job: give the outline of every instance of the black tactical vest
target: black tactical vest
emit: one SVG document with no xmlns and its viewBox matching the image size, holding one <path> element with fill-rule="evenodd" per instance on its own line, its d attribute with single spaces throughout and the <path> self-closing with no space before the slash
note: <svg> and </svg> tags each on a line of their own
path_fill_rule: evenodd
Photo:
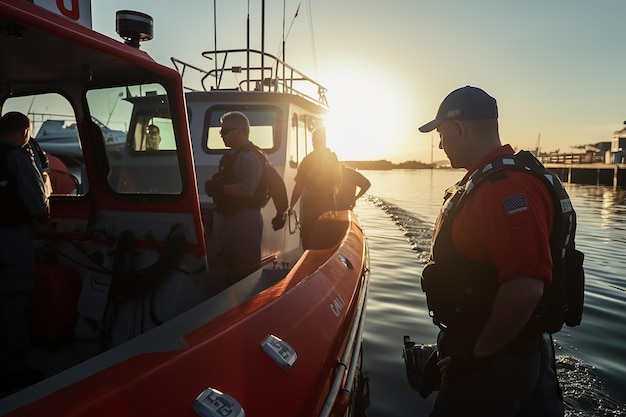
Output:
<svg viewBox="0 0 626 417">
<path fill-rule="evenodd" d="M 243 208 L 261 208 L 266 205 L 270 197 L 269 184 L 267 176 L 267 160 L 263 152 L 254 145 L 255 144 L 247 143 L 239 147 L 236 152 L 224 154 L 219 163 L 219 169 L 214 178 L 218 178 L 223 185 L 239 183 L 240 181 L 235 172 L 234 166 L 239 155 L 244 152 L 255 152 L 262 161 L 263 171 L 259 183 L 254 193 L 247 197 L 233 197 L 222 194 L 214 196 L 214 201 L 218 208 L 218 210 L 224 214 L 232 213 Z"/>
<path fill-rule="evenodd" d="M 565 323 L 571 326 L 579 324 L 581 318 L 584 287 L 584 275 L 582 271 L 582 253 L 576 251 L 574 242 L 576 223 L 576 215 L 569 198 L 559 178 L 548 170 L 529 152 L 521 151 L 517 154 L 499 156 L 472 174 L 465 183 L 459 183 L 448 189 L 435 228 L 430 260 L 424 268 L 421 283 L 427 297 L 429 312 L 435 324 L 443 328 L 447 328 L 475 340 L 488 320 L 498 286 L 498 272 L 493 265 L 470 260 L 458 253 L 452 243 L 452 226 L 469 195 L 486 179 L 497 180 L 499 176 L 506 176 L 506 170 L 522 171 L 540 178 L 549 190 L 554 202 L 554 222 L 550 242 L 553 271 L 552 284 L 546 284 L 543 296 L 534 314 L 523 332 L 535 334 L 546 332 L 555 333 Z"/>
</svg>

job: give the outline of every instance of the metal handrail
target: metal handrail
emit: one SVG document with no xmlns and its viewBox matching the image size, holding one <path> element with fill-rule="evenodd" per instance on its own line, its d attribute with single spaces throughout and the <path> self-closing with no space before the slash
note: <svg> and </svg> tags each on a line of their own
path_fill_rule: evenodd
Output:
<svg viewBox="0 0 626 417">
<path fill-rule="evenodd" d="M 343 356 L 339 362 L 336 375 L 321 411 L 318 417 L 326 417 L 330 416 L 340 391 L 346 393 L 349 397 L 351 394 L 353 381 L 357 368 L 359 364 L 358 357 L 361 351 L 362 341 L 362 336 L 365 319 L 365 306 L 368 290 L 368 278 L 369 270 L 366 266 L 362 274 L 363 280 L 363 287 L 359 297 L 357 308 L 355 315 L 355 321 L 351 329 Z"/>
<path fill-rule="evenodd" d="M 323 106 L 329 106 L 326 96 L 327 88 L 275 56 L 268 53 L 252 49 L 229 49 L 202 52 L 202 56 L 217 63 L 220 56 L 221 66 L 206 70 L 172 57 L 172 63 L 183 79 L 188 69 L 194 70 L 201 74 L 200 83 L 204 91 L 214 90 L 233 89 L 247 91 L 259 91 L 280 92 L 300 96 Z M 245 79 L 232 86 L 223 86 L 224 76 L 227 73 L 245 74 Z M 250 62 L 251 54 L 254 58 L 261 59 L 262 66 L 253 66 Z M 316 92 L 317 98 L 311 93 L 304 92 L 302 86 Z M 185 90 L 200 91 L 191 87 L 185 86 Z M 213 86 L 207 86 L 207 80 L 213 81 Z M 270 61 L 271 65 L 265 64 L 265 57 Z M 234 65 L 229 63 L 234 61 Z"/>
<path fill-rule="evenodd" d="M 185 72 L 188 68 L 192 69 L 201 73 L 205 74 L 205 78 L 208 72 L 205 70 L 196 66 L 192 65 L 173 57 L 170 57 L 176 71 L 180 74 L 184 81 Z M 191 88 L 192 87 L 185 86 L 184 89 L 191 91 L 199 91 L 199 90 Z"/>
</svg>

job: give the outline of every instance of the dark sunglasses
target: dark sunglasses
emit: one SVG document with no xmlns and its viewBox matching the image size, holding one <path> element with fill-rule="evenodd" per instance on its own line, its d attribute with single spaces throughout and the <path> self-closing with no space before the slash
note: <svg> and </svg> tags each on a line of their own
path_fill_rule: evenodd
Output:
<svg viewBox="0 0 626 417">
<path fill-rule="evenodd" d="M 222 128 L 219 133 L 223 136 L 227 135 L 228 133 L 234 130 L 239 129 L 238 127 L 233 127 L 235 128 L 228 128 L 226 129 Z"/>
</svg>

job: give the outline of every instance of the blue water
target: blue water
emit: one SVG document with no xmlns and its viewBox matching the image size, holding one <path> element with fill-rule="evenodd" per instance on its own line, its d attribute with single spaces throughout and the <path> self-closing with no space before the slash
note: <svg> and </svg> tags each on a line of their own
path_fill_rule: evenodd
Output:
<svg viewBox="0 0 626 417">
<path fill-rule="evenodd" d="M 435 395 L 425 400 L 409 388 L 404 371 L 404 364 L 401 356 L 403 335 L 410 335 L 416 343 L 433 343 L 437 332 L 426 312 L 425 299 L 420 287 L 419 278 L 428 254 L 433 225 L 442 201 L 443 191 L 463 176 L 463 170 L 394 170 L 390 171 L 362 171 L 373 182 L 366 199 L 359 200 L 356 211 L 367 233 L 371 259 L 371 281 L 364 334 L 364 369 L 370 377 L 371 404 L 368 410 L 368 417 L 383 417 L 428 416 Z M 578 216 L 577 247 L 585 253 L 586 292 L 583 322 L 576 328 L 565 327 L 554 336 L 561 384 L 565 391 L 566 416 L 626 416 L 626 319 L 626 232 L 626 190 L 607 187 L 566 184 Z"/>
</svg>

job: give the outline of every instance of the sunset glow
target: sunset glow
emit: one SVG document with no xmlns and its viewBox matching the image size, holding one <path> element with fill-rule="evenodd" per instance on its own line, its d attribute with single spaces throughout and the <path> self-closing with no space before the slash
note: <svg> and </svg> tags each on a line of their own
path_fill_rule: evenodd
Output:
<svg viewBox="0 0 626 417">
<path fill-rule="evenodd" d="M 377 78 L 370 74 L 362 73 L 348 75 L 337 72 L 329 83 L 329 99 L 331 110 L 325 119 L 328 130 L 328 146 L 343 160 L 362 160 L 379 159 L 381 154 L 381 148 L 397 147 L 404 133 L 402 124 L 396 122 L 398 116 L 397 112 L 408 104 L 395 94 L 395 89 L 384 80 Z"/>
<path fill-rule="evenodd" d="M 624 118 L 623 101 L 626 79 L 623 74 L 622 32 L 626 1 L 609 0 L 599 5 L 594 2 L 547 2 L 535 0 L 524 2 L 438 2 L 419 0 L 403 0 L 389 4 L 382 2 L 315 0 L 299 9 L 300 1 L 268 2 L 263 40 L 268 52 L 280 56 L 283 34 L 287 37 L 286 55 L 288 63 L 326 86 L 331 110 L 329 143 L 343 159 L 386 159 L 396 162 L 431 159 L 431 137 L 417 132 L 418 127 L 433 117 L 441 100 L 452 90 L 469 84 L 483 88 L 498 100 L 502 140 L 519 148 L 534 149 L 540 133 L 542 151 L 569 151 L 572 146 L 610 140 L 613 131 L 621 129 Z M 155 38 L 141 47 L 158 62 L 169 65 L 172 55 L 201 67 L 208 63 L 199 53 L 208 49 L 245 48 L 248 11 L 250 18 L 251 48 L 261 49 L 261 2 L 234 0 L 219 3 L 216 11 L 210 2 L 191 1 L 190 7 L 174 10 L 165 3 L 149 0 L 112 0 L 92 3 L 93 29 L 116 38 L 113 14 L 120 9 L 140 10 L 154 16 Z M 433 160 L 446 159 L 435 145 Z"/>
</svg>

